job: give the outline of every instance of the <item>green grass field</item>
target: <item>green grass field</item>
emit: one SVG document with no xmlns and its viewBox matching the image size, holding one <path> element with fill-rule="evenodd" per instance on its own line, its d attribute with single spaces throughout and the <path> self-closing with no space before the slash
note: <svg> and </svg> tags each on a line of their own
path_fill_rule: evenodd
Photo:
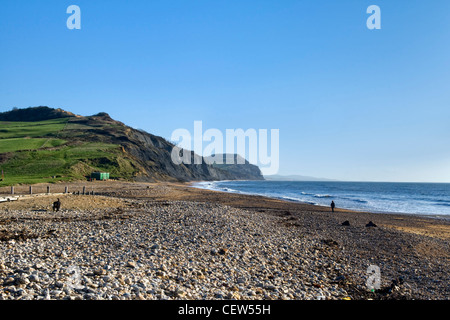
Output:
<svg viewBox="0 0 450 320">
<path fill-rule="evenodd" d="M 5 163 L 0 165 L 0 169 L 4 170 L 4 180 L 0 182 L 0 186 L 19 184 L 31 184 L 84 179 L 95 171 L 106 171 L 111 173 L 111 178 L 117 177 L 130 178 L 133 176 L 135 170 L 131 162 L 122 156 L 122 152 L 120 146 L 112 144 L 92 143 L 83 143 L 83 144 L 71 146 L 64 146 L 56 150 L 48 150 L 42 149 L 29 152 L 18 152 L 10 159 Z"/>
<path fill-rule="evenodd" d="M 123 153 L 120 145 L 94 142 L 71 141 L 68 145 L 66 140 L 58 139 L 58 133 L 67 128 L 68 118 L 35 122 L 0 122 L 0 154 L 14 152 L 7 160 L 0 164 L 0 168 L 4 173 L 4 179 L 0 182 L 0 186 L 20 184 L 49 183 L 53 182 L 84 179 L 94 171 L 109 171 L 111 178 L 119 177 L 127 179 L 132 177 L 136 170 L 131 161 Z"/>
<path fill-rule="evenodd" d="M 61 130 L 63 130 L 68 120 L 67 118 L 35 122 L 10 122 L 0 121 L 0 153 L 13 152 L 27 150 L 35 150 L 45 148 L 57 147 L 67 142 L 64 140 L 55 138 Z"/>
<path fill-rule="evenodd" d="M 0 139 L 23 138 L 47 137 L 56 136 L 59 131 L 63 130 L 67 123 L 68 122 L 68 118 L 62 118 L 60 119 L 55 119 L 43 121 L 33 122 L 10 122 L 0 121 Z"/>
<path fill-rule="evenodd" d="M 35 150 L 45 148 L 56 147 L 66 143 L 66 140 L 58 139 L 34 138 L 13 138 L 11 139 L 0 139 L 0 152 L 2 153 L 19 151 L 26 150 Z"/>
</svg>

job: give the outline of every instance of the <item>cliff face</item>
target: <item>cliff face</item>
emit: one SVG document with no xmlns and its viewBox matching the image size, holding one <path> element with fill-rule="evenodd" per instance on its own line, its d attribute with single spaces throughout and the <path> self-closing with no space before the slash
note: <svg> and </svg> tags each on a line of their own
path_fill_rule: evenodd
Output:
<svg viewBox="0 0 450 320">
<path fill-rule="evenodd" d="M 237 180 L 235 179 L 244 180 L 265 180 L 258 166 L 250 164 L 247 160 L 235 154 L 231 154 L 227 156 L 227 154 L 216 154 L 215 157 L 220 159 L 222 157 L 222 163 L 213 163 L 212 166 L 217 169 L 226 170 L 228 173 L 233 174 L 234 177 L 238 177 L 240 178 L 230 179 L 231 180 Z M 227 163 L 227 157 L 233 159 L 232 165 Z"/>
<path fill-rule="evenodd" d="M 111 118 L 108 114 L 104 113 L 86 117 L 78 116 L 60 109 L 53 109 L 44 107 L 9 111 L 0 115 L 0 121 L 44 121 L 48 119 L 54 119 L 65 118 L 65 124 L 63 129 L 49 134 L 43 137 L 53 137 L 67 142 L 56 149 L 67 148 L 76 145 L 91 144 L 95 143 L 110 146 L 118 146 L 112 154 L 105 150 L 105 156 L 101 158 L 96 154 L 94 159 L 88 157 L 76 163 L 77 168 L 84 168 L 85 171 L 102 169 L 102 165 L 114 165 L 117 170 L 115 175 L 119 177 L 125 175 L 121 170 L 121 164 L 126 163 L 127 173 L 133 170 L 133 179 L 140 181 L 168 181 L 233 180 L 261 180 L 263 177 L 258 167 L 248 163 L 231 165 L 222 165 L 208 164 L 203 160 L 201 164 L 176 164 L 171 160 L 171 155 L 174 145 L 163 138 L 151 134 L 141 130 L 137 130 Z M 195 154 L 191 153 L 192 159 Z"/>
</svg>

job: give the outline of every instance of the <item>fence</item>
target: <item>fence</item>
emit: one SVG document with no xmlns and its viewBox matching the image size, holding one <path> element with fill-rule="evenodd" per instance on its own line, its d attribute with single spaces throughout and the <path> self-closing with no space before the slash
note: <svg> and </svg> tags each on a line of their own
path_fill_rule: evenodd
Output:
<svg viewBox="0 0 450 320">
<path fill-rule="evenodd" d="M 75 186 L 53 185 L 49 186 L 41 185 L 34 185 L 30 186 L 22 186 L 0 187 L 0 195 L 11 196 L 29 195 L 42 194 L 68 194 L 93 195 L 95 194 L 93 187 L 89 188 L 85 186 Z"/>
</svg>

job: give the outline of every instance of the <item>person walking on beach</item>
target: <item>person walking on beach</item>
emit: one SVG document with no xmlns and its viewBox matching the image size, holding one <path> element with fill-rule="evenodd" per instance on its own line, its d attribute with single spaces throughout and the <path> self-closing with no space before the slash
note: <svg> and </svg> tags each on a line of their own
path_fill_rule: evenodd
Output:
<svg viewBox="0 0 450 320">
<path fill-rule="evenodd" d="M 333 213 L 334 212 L 335 204 L 333 200 L 331 203 L 331 207 Z"/>
</svg>

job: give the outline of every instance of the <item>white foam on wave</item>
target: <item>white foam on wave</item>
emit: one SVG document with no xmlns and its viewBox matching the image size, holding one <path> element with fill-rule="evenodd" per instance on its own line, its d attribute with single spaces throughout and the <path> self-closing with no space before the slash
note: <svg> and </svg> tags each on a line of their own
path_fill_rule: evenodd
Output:
<svg viewBox="0 0 450 320">
<path fill-rule="evenodd" d="M 315 185 L 309 190 L 303 186 L 297 187 L 290 184 L 285 187 L 281 184 L 275 185 L 271 182 L 267 182 L 266 185 L 246 183 L 243 184 L 243 191 L 236 190 L 241 188 L 240 182 L 231 181 L 227 183 L 228 181 L 209 181 L 196 183 L 193 186 L 200 188 L 225 192 L 262 196 L 310 204 L 318 206 L 329 206 L 332 198 L 339 208 L 362 211 L 368 211 L 376 213 L 406 213 L 428 215 L 445 215 L 450 216 L 450 201 L 444 197 L 439 198 L 431 197 L 430 199 L 420 200 L 410 198 L 409 194 L 403 195 L 398 195 L 384 191 L 383 192 L 373 191 L 368 185 L 367 190 L 359 191 L 345 189 L 345 183 L 340 190 L 330 190 L 330 188 L 324 188 L 321 190 Z M 311 191 L 309 192 L 301 191 L 301 189 Z"/>
<path fill-rule="evenodd" d="M 229 192 L 234 193 L 240 193 L 242 192 L 231 188 L 223 187 L 225 188 L 218 188 L 218 190 Z"/>
<path fill-rule="evenodd" d="M 222 187 L 218 185 L 218 182 L 211 182 L 205 181 L 207 182 L 198 182 L 193 184 L 193 187 L 210 190 L 217 191 L 227 192 L 234 193 L 242 193 L 244 192 L 227 187 Z"/>
<path fill-rule="evenodd" d="M 216 186 L 214 182 L 209 182 L 205 181 L 207 182 L 197 182 L 192 185 L 194 187 L 204 189 L 212 190 L 216 190 Z"/>
<path fill-rule="evenodd" d="M 305 203 L 315 205 L 319 205 L 318 203 L 299 198 L 287 196 L 280 196 L 282 197 L 277 197 L 277 198 L 293 201 Z"/>
</svg>

